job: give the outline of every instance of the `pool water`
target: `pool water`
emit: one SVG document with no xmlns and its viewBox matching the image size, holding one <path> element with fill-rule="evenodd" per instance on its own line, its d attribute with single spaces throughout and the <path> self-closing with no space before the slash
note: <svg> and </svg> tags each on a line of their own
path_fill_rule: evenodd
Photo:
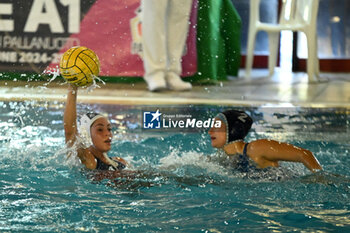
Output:
<svg viewBox="0 0 350 233">
<path fill-rule="evenodd" d="M 350 113 L 348 109 L 321 109 L 286 107 L 239 108 L 247 111 L 254 120 L 253 128 L 247 137 L 247 141 L 263 138 L 269 138 L 291 143 L 312 150 L 325 170 L 313 175 L 300 164 L 282 162 L 281 167 L 247 174 L 235 171 L 223 161 L 222 154 L 211 147 L 209 135 L 204 131 L 185 132 L 180 130 L 168 132 L 142 129 L 142 112 L 145 106 L 91 105 L 79 106 L 79 113 L 92 109 L 108 113 L 114 126 L 114 139 L 110 156 L 121 156 L 133 164 L 135 173 L 126 174 L 119 178 L 96 180 L 96 173 L 86 171 L 75 158 L 66 159 L 62 121 L 64 104 L 58 102 L 0 102 L 0 215 L 0 232 L 192 232 L 350 232 L 350 144 L 349 129 Z M 186 110 L 204 119 L 215 116 L 217 112 L 229 108 L 224 106 L 187 106 Z M 180 112 L 185 108 L 178 106 L 167 106 Z"/>
</svg>

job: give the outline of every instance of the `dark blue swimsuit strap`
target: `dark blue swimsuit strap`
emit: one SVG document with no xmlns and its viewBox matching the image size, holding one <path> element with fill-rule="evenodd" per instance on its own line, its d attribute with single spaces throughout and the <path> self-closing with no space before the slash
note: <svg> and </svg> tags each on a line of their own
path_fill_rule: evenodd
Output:
<svg viewBox="0 0 350 233">
<path fill-rule="evenodd" d="M 108 170 L 110 166 L 111 165 L 109 165 L 105 163 L 99 159 L 95 157 L 95 158 L 97 162 L 96 169 L 99 170 Z"/>
<path fill-rule="evenodd" d="M 249 143 L 246 143 L 243 150 L 243 153 L 238 155 L 239 157 L 239 162 L 237 164 L 236 170 L 240 171 L 241 172 L 248 172 L 251 168 L 249 161 L 249 158 L 247 154 L 247 147 Z"/>
<path fill-rule="evenodd" d="M 121 170 L 125 168 L 126 167 L 125 164 L 124 164 L 119 161 L 117 161 L 111 158 L 112 160 L 118 164 L 117 168 L 116 169 L 111 165 L 105 163 L 99 159 L 95 157 L 95 158 L 97 162 L 96 169 L 99 170 L 109 170 L 110 167 L 112 167 L 116 170 Z"/>
<path fill-rule="evenodd" d="M 243 156 L 248 157 L 247 152 L 247 147 L 249 144 L 250 143 L 246 143 L 243 150 Z"/>
</svg>

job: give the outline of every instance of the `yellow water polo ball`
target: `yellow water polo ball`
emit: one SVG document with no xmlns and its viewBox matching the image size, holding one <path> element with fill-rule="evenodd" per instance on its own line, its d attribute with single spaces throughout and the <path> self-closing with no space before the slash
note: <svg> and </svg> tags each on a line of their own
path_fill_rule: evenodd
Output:
<svg viewBox="0 0 350 233">
<path fill-rule="evenodd" d="M 98 76 L 100 69 L 100 63 L 98 58 L 96 54 L 90 49 L 86 47 L 82 46 L 76 46 L 78 47 L 73 47 L 66 51 L 62 56 L 60 62 L 60 72 L 63 78 L 69 83 L 71 83 L 81 87 L 88 86 L 92 84 L 95 76 Z"/>
</svg>

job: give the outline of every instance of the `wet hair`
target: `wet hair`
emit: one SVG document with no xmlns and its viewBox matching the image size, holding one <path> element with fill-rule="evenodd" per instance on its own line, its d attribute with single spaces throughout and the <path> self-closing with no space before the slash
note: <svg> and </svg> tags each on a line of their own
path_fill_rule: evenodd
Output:
<svg viewBox="0 0 350 233">
<path fill-rule="evenodd" d="M 228 110 L 218 114 L 216 117 L 217 118 L 223 121 L 226 125 L 226 143 L 228 143 L 237 140 L 243 140 L 246 136 L 251 128 L 253 121 L 251 117 L 244 112 L 243 111 L 233 110 Z"/>
</svg>

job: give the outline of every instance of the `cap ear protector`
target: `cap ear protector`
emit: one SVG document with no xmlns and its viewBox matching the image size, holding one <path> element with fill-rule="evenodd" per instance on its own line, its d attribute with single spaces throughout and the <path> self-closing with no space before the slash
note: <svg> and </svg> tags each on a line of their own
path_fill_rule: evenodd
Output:
<svg viewBox="0 0 350 233">
<path fill-rule="evenodd" d="M 245 113 L 246 112 L 235 110 L 229 110 L 218 114 L 216 117 L 224 122 L 226 126 L 226 143 L 228 143 L 237 140 L 243 140 L 248 133 L 250 129 L 253 122 L 253 121 L 250 116 Z"/>
</svg>

